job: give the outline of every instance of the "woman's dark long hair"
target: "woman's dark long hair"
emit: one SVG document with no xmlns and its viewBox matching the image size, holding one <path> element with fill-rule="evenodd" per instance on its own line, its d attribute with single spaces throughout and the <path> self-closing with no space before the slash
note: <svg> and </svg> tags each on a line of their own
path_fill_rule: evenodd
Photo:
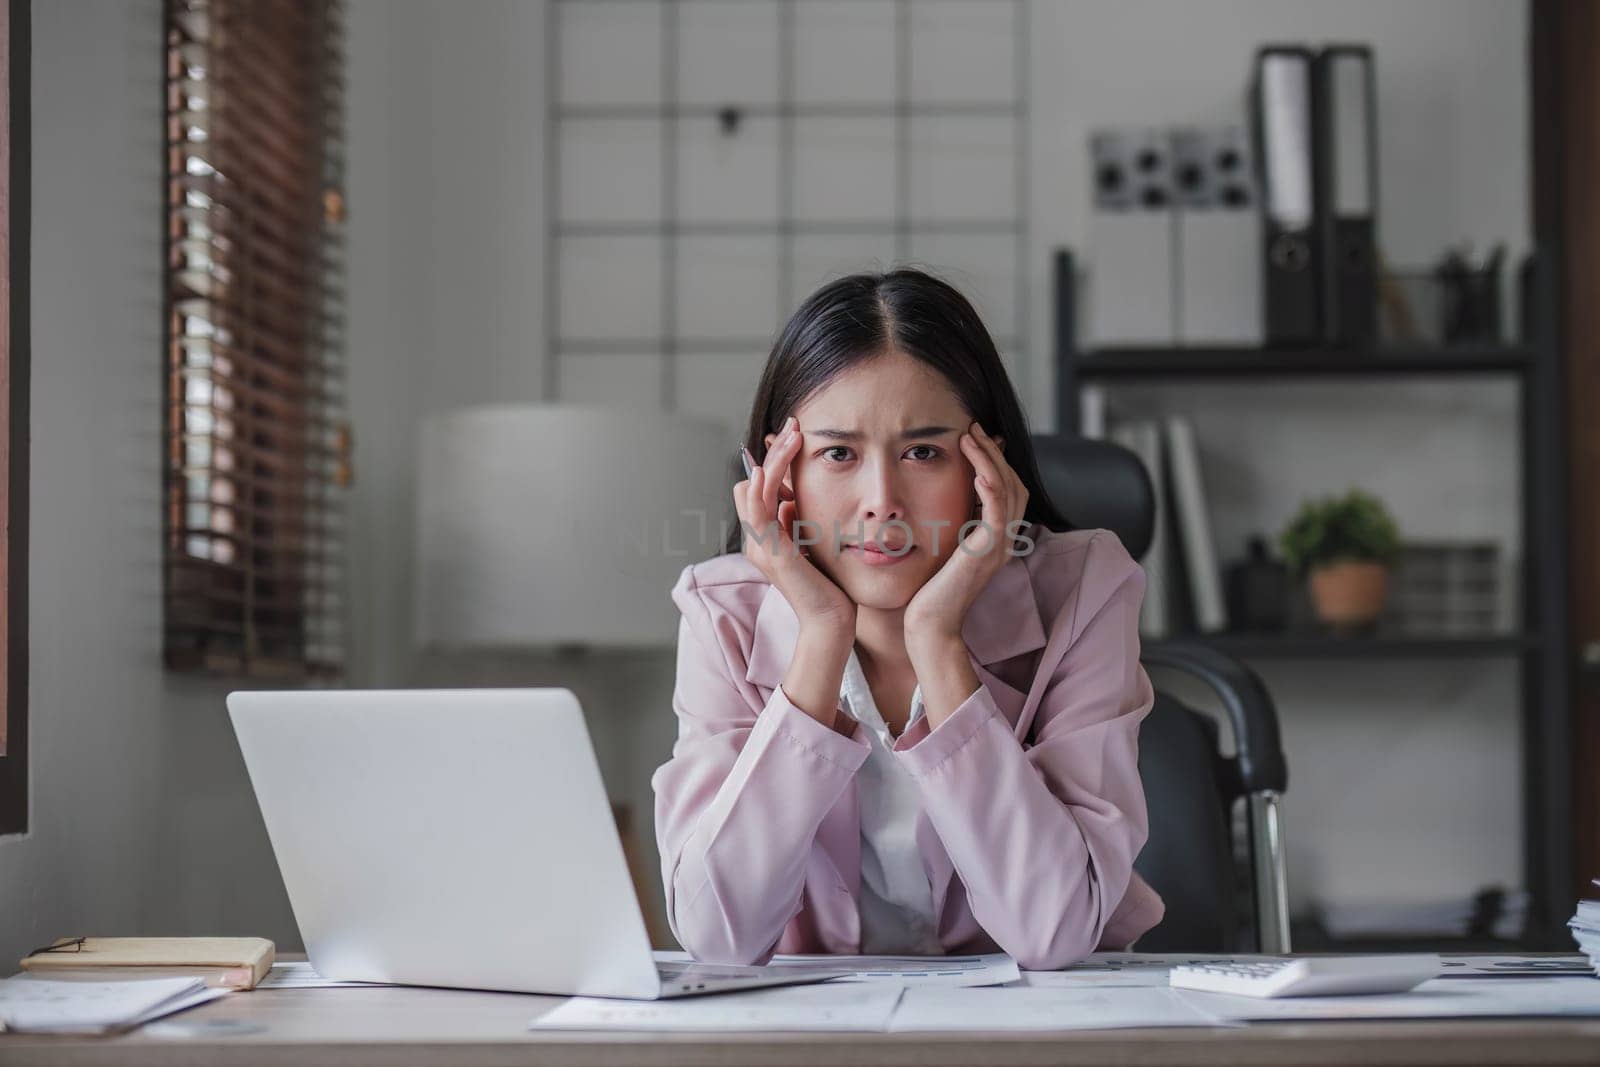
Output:
<svg viewBox="0 0 1600 1067">
<path fill-rule="evenodd" d="M 1054 506 L 1041 483 L 1025 417 L 990 334 L 969 301 L 953 286 L 921 270 L 905 268 L 882 273 L 857 273 L 829 283 L 812 294 L 791 316 L 770 352 L 754 398 L 744 444 L 757 463 L 765 460 L 765 435 L 775 432 L 806 399 L 849 368 L 895 349 L 941 372 L 967 411 L 991 436 L 1004 438 L 1003 455 L 1029 491 L 1023 520 L 1050 530 L 1065 531 L 1073 528 Z M 742 531 L 735 516 L 723 551 L 742 551 Z"/>
</svg>

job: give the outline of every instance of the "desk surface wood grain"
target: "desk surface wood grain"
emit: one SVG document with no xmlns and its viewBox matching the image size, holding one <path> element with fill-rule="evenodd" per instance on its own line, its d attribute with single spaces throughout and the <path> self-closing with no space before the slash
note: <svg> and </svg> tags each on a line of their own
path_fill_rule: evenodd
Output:
<svg viewBox="0 0 1600 1067">
<path fill-rule="evenodd" d="M 165 1037 L 159 1024 L 110 1038 L 0 1034 L 0 1065 L 25 1064 L 41 1067 L 271 1065 L 536 1065 L 540 1067 L 805 1067 L 859 1064 L 865 1067 L 1040 1067 L 1044 1065 L 1358 1065 L 1364 1067 L 1398 1065 L 1600 1064 L 1600 1020 L 1462 1020 L 1275 1024 L 1244 1028 L 1089 1031 L 1055 1033 L 869 1034 L 701 1034 L 541 1032 L 528 1030 L 529 1022 L 565 998 L 413 987 L 260 990 L 233 995 L 166 1019 L 185 1025 L 230 1019 L 259 1029 L 239 1033 Z"/>
</svg>

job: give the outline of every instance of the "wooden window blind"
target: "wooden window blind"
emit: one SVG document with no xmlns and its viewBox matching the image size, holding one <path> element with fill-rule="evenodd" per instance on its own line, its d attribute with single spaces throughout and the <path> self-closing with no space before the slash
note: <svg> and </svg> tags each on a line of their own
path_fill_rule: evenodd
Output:
<svg viewBox="0 0 1600 1067">
<path fill-rule="evenodd" d="M 350 436 L 343 391 L 343 18 L 339 0 L 166 0 L 166 309 L 165 660 L 170 669 L 272 677 L 337 676 L 344 660 L 343 495 L 351 480 Z"/>
</svg>

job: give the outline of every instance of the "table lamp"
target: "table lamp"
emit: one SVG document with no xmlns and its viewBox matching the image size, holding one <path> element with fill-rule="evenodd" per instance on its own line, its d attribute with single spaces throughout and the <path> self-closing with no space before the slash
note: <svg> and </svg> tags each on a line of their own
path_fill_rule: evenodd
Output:
<svg viewBox="0 0 1600 1067">
<path fill-rule="evenodd" d="M 737 522 L 730 489 L 740 476 L 736 440 L 724 423 L 667 413 L 562 403 L 482 406 L 452 410 L 424 419 L 419 445 L 414 636 L 424 648 L 522 649 L 555 646 L 633 649 L 674 645 L 679 612 L 669 593 L 685 566 L 721 553 L 725 535 Z"/>
</svg>

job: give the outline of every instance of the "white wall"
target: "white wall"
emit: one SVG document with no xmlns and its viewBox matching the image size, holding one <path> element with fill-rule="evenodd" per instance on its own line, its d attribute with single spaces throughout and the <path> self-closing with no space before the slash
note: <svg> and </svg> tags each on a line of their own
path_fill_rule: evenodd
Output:
<svg viewBox="0 0 1600 1067">
<path fill-rule="evenodd" d="M 170 677 L 161 664 L 162 258 L 162 8 L 157 0 L 54 0 L 33 10 L 33 204 L 30 578 L 31 827 L 26 835 L 0 838 L 0 960 L 11 960 L 54 937 L 82 933 L 257 934 L 294 947 L 299 939 L 224 710 L 225 684 Z"/>
<path fill-rule="evenodd" d="M 574 689 L 587 712 L 603 773 L 614 799 L 631 805 L 645 863 L 654 877 L 656 866 L 650 774 L 670 748 L 676 727 L 669 706 L 673 652 L 573 657 L 550 654 L 466 656 L 418 653 L 411 643 L 414 430 L 423 416 L 461 404 L 541 400 L 544 348 L 544 159 L 543 2 L 485 0 L 464 9 L 422 0 L 357 0 L 349 6 L 350 385 L 357 442 L 356 481 L 351 503 L 354 658 L 351 683 L 358 686 L 559 685 Z"/>
<path fill-rule="evenodd" d="M 543 351 L 543 4 L 493 0 L 462 7 L 419 0 L 360 0 L 348 6 L 350 109 L 348 119 L 350 388 L 356 436 L 356 485 L 352 500 L 355 557 L 353 593 L 357 684 L 403 684 L 409 655 L 413 434 L 419 417 L 463 404 L 539 399 Z"/>
<path fill-rule="evenodd" d="M 263 934 L 292 949 L 299 941 L 221 704 L 227 685 L 170 678 L 159 665 L 160 5 L 152 0 L 61 0 L 36 6 L 35 19 L 32 612 L 33 811 L 30 835 L 0 841 L 0 958 L 73 930 Z M 350 6 L 350 359 L 358 477 L 352 497 L 353 685 L 569 684 L 588 705 L 613 794 L 632 800 L 649 844 L 649 774 L 671 745 L 671 651 L 630 660 L 445 660 L 415 655 L 409 645 L 412 432 L 421 413 L 483 400 L 539 399 L 543 328 L 543 3 L 355 0 Z M 1209 4 L 1035 0 L 1033 18 L 1033 344 L 1019 382 L 1038 429 L 1051 427 L 1047 255 L 1056 243 L 1081 244 L 1088 220 L 1083 135 L 1095 124 L 1223 119 L 1236 107 L 1250 45 L 1261 38 L 1375 40 L 1383 107 L 1382 205 L 1386 247 L 1398 261 L 1420 262 L 1457 237 L 1527 239 L 1523 5 L 1495 0 L 1230 0 Z M 1505 664 L 1273 666 L 1263 671 L 1284 709 L 1292 770 L 1288 815 L 1295 894 L 1463 890 L 1485 879 L 1518 877 L 1515 689 Z M 1508 398 L 1493 387 L 1302 395 L 1288 388 L 1234 398 L 1154 392 L 1137 403 L 1195 410 L 1225 549 L 1257 525 L 1277 526 L 1299 491 L 1338 485 L 1350 471 L 1383 479 L 1411 532 L 1508 534 L 1515 459 Z M 1269 481 L 1254 457 L 1293 449 L 1300 481 Z M 1360 414 L 1365 432 L 1353 454 L 1316 443 L 1349 440 L 1339 424 Z M 1424 441 L 1407 406 L 1431 405 Z M 1419 445 L 1430 465 L 1407 468 Z"/>
</svg>

